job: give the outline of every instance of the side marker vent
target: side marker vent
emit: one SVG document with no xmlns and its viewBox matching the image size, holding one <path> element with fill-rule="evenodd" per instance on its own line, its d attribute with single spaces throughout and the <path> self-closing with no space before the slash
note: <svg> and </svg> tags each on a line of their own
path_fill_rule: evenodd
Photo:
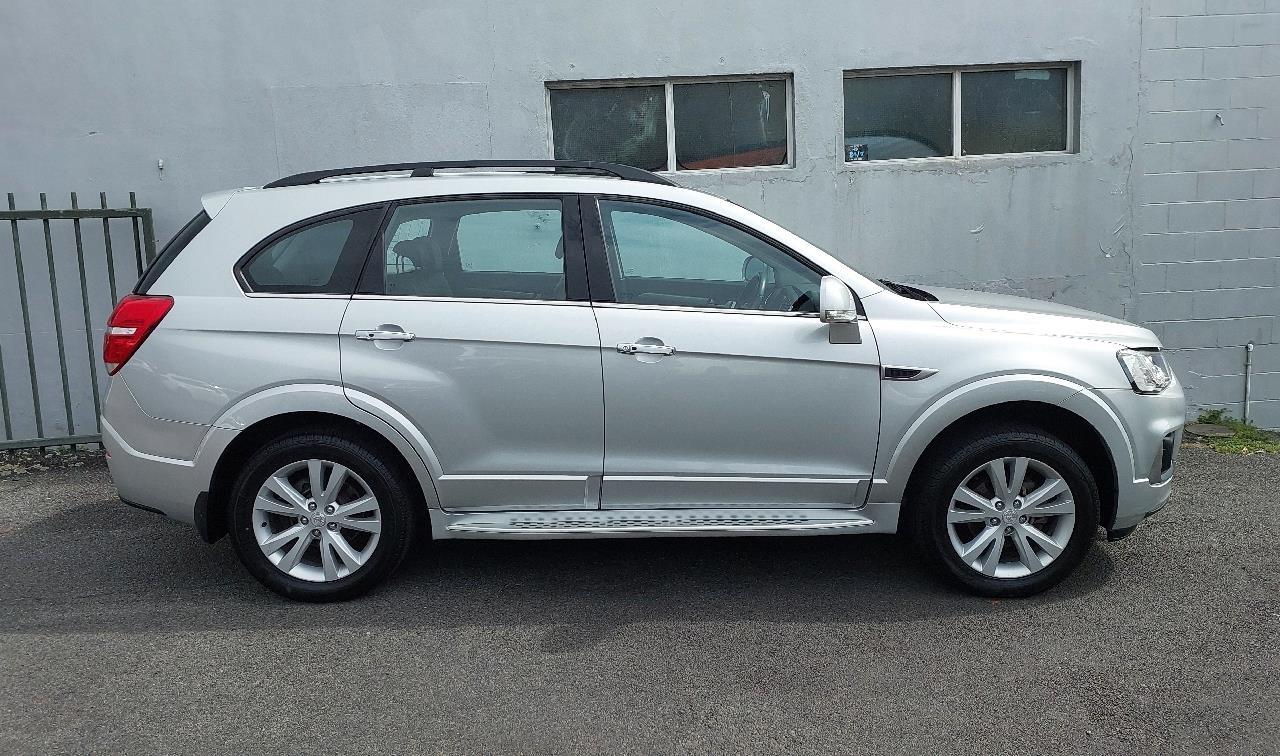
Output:
<svg viewBox="0 0 1280 756">
<path fill-rule="evenodd" d="M 926 368 L 889 366 L 882 367 L 882 376 L 884 380 L 903 381 L 917 381 L 928 377 L 936 373 L 937 370 Z"/>
</svg>

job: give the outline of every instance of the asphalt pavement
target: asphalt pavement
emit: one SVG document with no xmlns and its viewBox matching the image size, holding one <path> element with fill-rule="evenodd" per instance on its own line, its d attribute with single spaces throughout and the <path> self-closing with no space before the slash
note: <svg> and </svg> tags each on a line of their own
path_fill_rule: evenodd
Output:
<svg viewBox="0 0 1280 756">
<path fill-rule="evenodd" d="M 205 547 L 190 528 L 120 504 L 101 461 L 22 474 L 0 472 L 0 752 L 17 753 L 837 753 L 1276 753 L 1280 747 L 1280 456 L 1236 457 L 1187 447 L 1171 504 L 1122 543 L 1097 543 L 1081 569 L 1057 589 L 1033 599 L 996 601 L 959 594 L 920 568 L 901 540 L 886 536 L 531 542 L 446 542 L 417 551 L 389 584 L 364 598 L 338 605 L 291 604 L 260 587 L 240 567 L 227 541 Z"/>
</svg>

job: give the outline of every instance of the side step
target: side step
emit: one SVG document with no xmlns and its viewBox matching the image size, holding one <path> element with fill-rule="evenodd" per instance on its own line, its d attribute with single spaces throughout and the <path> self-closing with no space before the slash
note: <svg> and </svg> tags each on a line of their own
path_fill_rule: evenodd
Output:
<svg viewBox="0 0 1280 756">
<path fill-rule="evenodd" d="M 825 534 L 874 530 L 877 523 L 861 512 L 845 509 L 795 508 L 782 509 L 715 509 L 580 510 L 576 511 L 451 513 L 432 510 L 433 529 L 439 538 L 536 538 L 713 535 L 750 535 Z"/>
</svg>

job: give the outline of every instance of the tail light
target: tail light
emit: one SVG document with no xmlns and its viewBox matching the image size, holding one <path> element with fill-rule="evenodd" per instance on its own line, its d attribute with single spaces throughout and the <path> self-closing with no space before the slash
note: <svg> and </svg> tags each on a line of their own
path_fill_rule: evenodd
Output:
<svg viewBox="0 0 1280 756">
<path fill-rule="evenodd" d="M 166 296 L 129 294 L 120 300 L 108 320 L 103 349 L 103 358 L 109 375 L 114 375 L 133 355 L 173 306 L 173 298 Z"/>
</svg>

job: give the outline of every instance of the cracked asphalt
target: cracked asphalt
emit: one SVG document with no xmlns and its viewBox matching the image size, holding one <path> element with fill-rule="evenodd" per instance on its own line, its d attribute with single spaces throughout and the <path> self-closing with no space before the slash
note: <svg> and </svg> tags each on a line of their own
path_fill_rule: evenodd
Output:
<svg viewBox="0 0 1280 756">
<path fill-rule="evenodd" d="M 261 588 L 241 570 L 227 541 L 206 548 L 189 528 L 120 504 L 101 461 L 0 479 L 0 751 L 11 753 L 535 753 L 568 752 L 1257 753 L 1280 752 L 1280 456 L 1230 457 L 1188 446 L 1170 505 L 1123 543 L 1097 543 L 1082 568 L 1058 589 L 1029 600 L 995 601 L 958 594 L 920 569 L 899 540 L 882 536 L 538 542 L 446 542 L 414 554 L 390 584 L 362 599 L 339 605 L 290 604 Z"/>
</svg>

